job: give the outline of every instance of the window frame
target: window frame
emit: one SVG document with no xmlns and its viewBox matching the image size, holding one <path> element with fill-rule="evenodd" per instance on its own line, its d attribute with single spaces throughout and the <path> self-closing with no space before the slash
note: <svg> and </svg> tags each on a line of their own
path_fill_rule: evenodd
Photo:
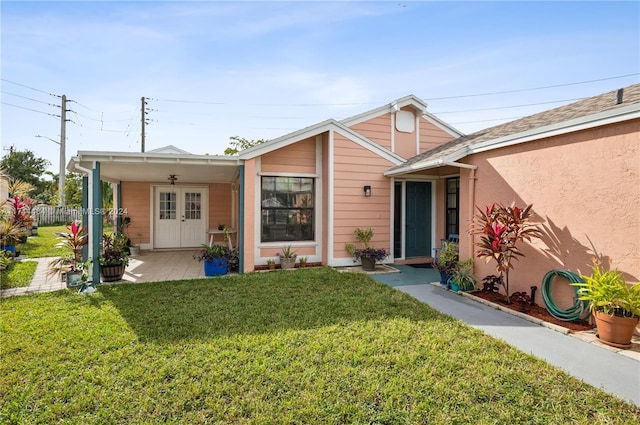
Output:
<svg viewBox="0 0 640 425">
<path fill-rule="evenodd" d="M 316 207 L 317 203 L 316 196 L 316 178 L 308 176 L 272 175 L 261 175 L 260 180 L 260 212 L 259 216 L 260 228 L 260 243 L 306 242 L 315 241 L 316 231 Z M 296 184 L 296 179 L 301 188 L 310 183 L 310 191 L 299 191 L 304 197 L 309 193 L 311 207 L 297 206 L 296 194 L 293 190 L 279 192 L 277 187 L 285 184 L 289 189 Z M 294 205 L 281 205 L 265 206 L 264 202 L 269 199 L 275 199 L 277 203 L 278 198 L 284 198 L 286 202 Z M 274 195 L 264 198 L 268 190 L 264 187 L 267 179 L 273 179 L 273 188 L 269 192 Z M 277 221 L 275 223 L 265 223 L 265 214 L 273 215 L 266 218 Z M 266 227 L 281 226 L 280 232 Z M 304 232 L 303 226 L 309 226 L 308 234 Z M 299 231 L 297 236 L 293 230 L 299 225 Z M 287 223 L 278 225 L 278 219 Z M 297 220 L 293 222 L 289 221 L 297 216 Z M 300 219 L 306 217 L 304 225 Z M 286 236 L 280 237 L 283 231 Z"/>
</svg>

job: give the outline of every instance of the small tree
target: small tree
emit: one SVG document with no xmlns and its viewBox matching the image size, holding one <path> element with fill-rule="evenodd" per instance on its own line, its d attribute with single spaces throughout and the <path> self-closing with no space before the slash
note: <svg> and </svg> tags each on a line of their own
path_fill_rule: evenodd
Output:
<svg viewBox="0 0 640 425">
<path fill-rule="evenodd" d="M 266 139 L 260 139 L 254 140 L 250 139 L 246 139 L 239 136 L 231 136 L 230 138 L 229 147 L 225 148 L 224 155 L 231 156 L 238 155 L 239 152 L 259 144 L 261 144 L 267 141 Z"/>
<path fill-rule="evenodd" d="M 492 260 L 496 261 L 496 271 L 506 278 L 502 280 L 506 295 L 506 301 L 510 304 L 509 283 L 509 270 L 514 268 L 512 261 L 524 256 L 517 246 L 518 242 L 525 240 L 529 241 L 535 237 L 539 237 L 540 233 L 534 224 L 530 223 L 532 204 L 522 208 L 516 207 L 513 203 L 508 206 L 494 203 L 483 211 L 476 206 L 478 212 L 474 217 L 472 232 L 480 236 L 480 241 L 476 243 L 477 249 L 476 256 L 484 259 L 488 262 Z"/>
</svg>

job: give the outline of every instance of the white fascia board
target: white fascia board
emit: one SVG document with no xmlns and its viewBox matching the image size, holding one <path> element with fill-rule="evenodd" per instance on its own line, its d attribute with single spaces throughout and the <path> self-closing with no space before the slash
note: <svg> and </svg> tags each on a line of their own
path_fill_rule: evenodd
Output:
<svg viewBox="0 0 640 425">
<path fill-rule="evenodd" d="M 440 129 L 450 134 L 456 138 L 466 135 L 460 131 L 428 112 L 425 112 L 422 117 Z"/>
<path fill-rule="evenodd" d="M 78 162 L 92 161 L 109 162 L 136 163 L 172 163 L 195 164 L 216 164 L 220 165 L 235 164 L 239 163 L 238 158 L 236 157 L 216 155 L 192 155 L 190 154 L 184 155 L 153 153 L 110 152 L 106 151 L 78 151 L 77 155 L 73 158 Z"/>
<path fill-rule="evenodd" d="M 345 126 L 337 122 L 334 130 L 338 133 L 361 146 L 375 153 L 381 157 L 397 165 L 403 164 L 406 160 L 402 157 L 385 148 Z"/>
<path fill-rule="evenodd" d="M 423 170 L 440 167 L 448 165 L 464 168 L 468 167 L 470 165 L 457 163 L 461 159 L 468 155 L 468 147 L 463 147 L 447 155 L 417 162 L 397 169 L 392 171 L 386 171 L 383 175 L 390 177 Z"/>
<path fill-rule="evenodd" d="M 340 123 L 347 126 L 352 126 L 388 113 L 394 112 L 402 107 L 410 105 L 420 112 L 419 115 L 424 115 L 426 112 L 427 104 L 417 97 L 413 95 L 409 95 L 382 106 L 375 109 L 341 120 Z"/>
<path fill-rule="evenodd" d="M 368 149 L 382 157 L 397 165 L 403 163 L 405 159 L 388 150 L 344 125 L 332 119 L 331 119 L 310 127 L 250 148 L 242 152 L 239 157 L 242 160 L 254 158 L 303 140 L 332 130 Z"/>
<path fill-rule="evenodd" d="M 330 119 L 319 123 L 280 137 L 254 146 L 244 150 L 239 153 L 238 158 L 242 160 L 251 159 L 300 141 L 317 135 L 325 132 L 332 128 L 333 124 L 338 123 L 334 120 Z"/>
<path fill-rule="evenodd" d="M 634 119 L 640 118 L 640 104 L 633 104 L 622 107 L 554 124 L 533 129 L 519 133 L 481 142 L 467 148 L 469 154 L 473 154 L 545 138 L 579 131 Z"/>
</svg>

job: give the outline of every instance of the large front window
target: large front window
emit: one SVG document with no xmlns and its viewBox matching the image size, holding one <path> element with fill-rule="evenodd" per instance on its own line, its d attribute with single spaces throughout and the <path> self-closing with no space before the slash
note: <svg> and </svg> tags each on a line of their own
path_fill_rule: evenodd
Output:
<svg viewBox="0 0 640 425">
<path fill-rule="evenodd" d="M 314 240 L 314 179 L 302 177 L 265 177 L 261 180 L 261 238 L 262 242 Z"/>
</svg>

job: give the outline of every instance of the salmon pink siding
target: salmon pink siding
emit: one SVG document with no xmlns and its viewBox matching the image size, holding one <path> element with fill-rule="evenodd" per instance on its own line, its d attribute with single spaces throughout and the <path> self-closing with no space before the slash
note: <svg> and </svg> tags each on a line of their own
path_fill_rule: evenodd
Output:
<svg viewBox="0 0 640 425">
<path fill-rule="evenodd" d="M 313 137 L 266 154 L 261 157 L 261 172 L 270 173 L 291 173 L 312 174 L 316 173 L 316 148 L 315 137 Z"/>
<path fill-rule="evenodd" d="M 383 147 L 389 150 L 392 150 L 391 141 L 391 114 L 388 113 L 381 116 L 350 126 L 350 128 Z"/>
<path fill-rule="evenodd" d="M 256 176 L 257 170 L 256 163 L 257 159 L 249 159 L 244 162 L 246 180 L 245 181 L 243 202 L 244 200 L 244 225 L 245 229 L 243 242 L 244 248 L 243 252 L 244 256 L 244 272 L 253 272 L 256 259 L 254 248 L 259 242 L 256 238 L 254 230 L 257 224 L 255 210 L 260 207 L 256 202 Z"/>
<path fill-rule="evenodd" d="M 237 228 L 237 221 L 232 218 L 232 188 L 230 183 L 214 183 L 209 185 L 209 195 L 208 200 L 209 216 L 208 229 L 217 229 L 219 224 L 223 224 L 229 228 Z M 218 239 L 216 242 L 220 242 Z"/>
<path fill-rule="evenodd" d="M 127 231 L 129 237 L 142 244 L 146 245 L 151 243 L 150 235 L 152 222 L 151 209 L 153 185 L 147 182 L 134 182 L 126 181 L 121 183 L 121 190 L 122 208 L 126 210 L 126 216 L 131 217 L 131 223 Z M 207 229 L 216 229 L 219 223 L 231 227 L 238 221 L 232 219 L 232 188 L 230 183 L 213 183 L 208 185 L 209 196 L 208 211 L 209 220 Z M 202 239 L 203 243 L 209 241 L 204 233 Z M 189 186 L 188 182 L 182 183 Z M 139 241 L 137 235 L 141 235 Z M 200 183 L 195 185 L 202 186 Z"/>
<path fill-rule="evenodd" d="M 383 171 L 394 165 L 389 161 L 338 134 L 334 134 L 334 141 L 333 212 L 333 231 L 334 241 L 333 246 L 334 258 L 345 258 L 350 256 L 344 247 L 346 242 L 355 242 L 353 232 L 356 227 L 367 228 L 371 226 L 374 230 L 374 238 L 371 243 L 373 247 L 390 249 L 392 245 L 391 240 L 391 208 L 390 204 L 391 188 L 391 180 L 383 176 Z M 372 189 L 372 196 L 368 198 L 364 196 L 363 186 L 370 185 Z"/>
<path fill-rule="evenodd" d="M 606 261 L 613 260 L 612 267 L 622 271 L 629 282 L 637 282 L 640 278 L 640 217 L 638 205 L 640 198 L 640 152 L 638 134 L 640 119 L 531 142 L 477 154 L 472 157 L 472 163 L 478 165 L 475 204 L 483 207 L 493 202 L 532 204 L 542 233 L 542 238 L 534 243 L 526 245 L 523 251 L 526 257 L 515 263 L 515 269 L 510 273 L 511 291 L 529 291 L 531 286 L 540 284 L 545 273 L 552 269 L 567 269 L 585 274 L 590 272 L 591 258 L 597 255 Z M 572 304 L 573 290 L 567 285 L 553 285 L 563 307 Z M 481 277 L 495 273 L 494 264 L 477 261 L 477 275 Z M 469 213 L 460 211 L 462 218 Z"/>
<path fill-rule="evenodd" d="M 245 252 L 252 251 L 251 262 L 245 257 L 245 271 L 252 271 L 256 265 L 263 265 L 267 258 L 274 258 L 288 242 L 263 244 L 260 239 L 261 216 L 260 205 L 260 195 L 261 175 L 286 175 L 290 176 L 301 175 L 318 175 L 316 155 L 316 136 L 286 146 L 263 155 L 257 160 L 251 160 L 252 164 L 255 163 L 256 168 L 253 173 L 246 172 L 247 179 L 245 187 L 252 187 L 251 198 L 251 205 L 255 205 L 255 209 L 248 208 L 245 204 L 246 216 L 252 215 L 252 225 L 245 224 L 245 247 L 258 247 L 254 250 L 245 248 Z M 317 244 L 313 241 L 306 241 L 300 246 L 295 246 L 297 242 L 292 242 L 293 248 L 299 256 L 322 258 Z M 316 230 L 316 239 L 321 238 L 320 234 Z M 316 215 L 321 213 L 316 206 Z M 248 200 L 248 193 L 244 198 Z"/>
<path fill-rule="evenodd" d="M 135 241 L 144 244 L 150 244 L 150 239 L 151 219 L 150 214 L 151 188 L 149 182 L 130 182 L 126 181 L 121 183 L 120 188 L 121 192 L 122 206 L 126 211 L 125 216 L 131 217 L 131 223 L 127 231 L 130 237 L 133 237 Z M 136 240 L 139 233 L 141 236 L 141 241 Z"/>
<path fill-rule="evenodd" d="M 455 138 L 454 136 L 435 125 L 431 122 L 421 117 L 419 127 L 420 138 L 420 153 L 428 151 L 437 147 Z"/>
</svg>

